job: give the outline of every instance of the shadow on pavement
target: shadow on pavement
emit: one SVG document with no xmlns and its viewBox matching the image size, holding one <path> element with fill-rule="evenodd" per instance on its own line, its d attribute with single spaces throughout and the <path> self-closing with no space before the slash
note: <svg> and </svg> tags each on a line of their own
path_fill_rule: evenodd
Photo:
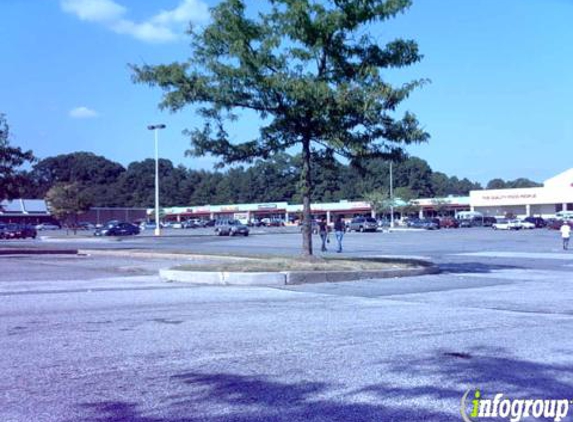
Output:
<svg viewBox="0 0 573 422">
<path fill-rule="evenodd" d="M 481 388 L 483 398 L 491 398 L 498 393 L 503 393 L 505 397 L 528 399 L 557 399 L 570 398 L 573 391 L 573 364 L 559 365 L 534 362 L 511 357 L 504 349 L 476 348 L 470 350 L 439 350 L 427 358 L 401 360 L 402 364 L 389 364 L 381 362 L 386 373 L 399 383 L 370 385 L 355 391 L 336 393 L 330 385 L 318 382 L 284 383 L 270 380 L 263 376 L 248 376 L 226 373 L 185 372 L 171 377 L 174 394 L 155 406 L 153 412 L 170 416 L 150 417 L 144 415 L 137 404 L 126 402 L 104 402 L 82 405 L 82 412 L 89 412 L 80 420 L 94 422 L 192 422 L 309 421 L 314 422 L 419 421 L 442 422 L 458 419 L 461 399 L 467 389 Z"/>
<path fill-rule="evenodd" d="M 442 263 L 438 264 L 441 273 L 449 273 L 453 274 L 466 273 L 491 273 L 495 271 L 506 270 L 524 269 L 525 267 L 514 266 L 510 265 L 506 265 L 486 264 L 478 262 L 464 262 L 462 263 Z"/>
<path fill-rule="evenodd" d="M 171 403 L 165 403 L 165 412 L 174 416 L 164 417 L 147 417 L 138 412 L 138 406 L 133 403 L 115 402 L 102 402 L 82 406 L 91 413 L 83 417 L 82 421 L 97 422 L 117 422 L 121 421 L 144 422 L 234 422 L 274 421 L 295 422 L 299 421 L 324 422 L 409 421 L 429 421 L 442 422 L 447 420 L 452 416 L 445 413 L 397 408 L 367 403 L 336 401 L 324 398 L 329 392 L 329 386 L 322 383 L 301 383 L 295 384 L 272 381 L 259 376 L 245 376 L 225 373 L 209 374 L 190 372 L 171 377 L 173 381 L 183 383 L 190 391 L 172 398 Z"/>
</svg>

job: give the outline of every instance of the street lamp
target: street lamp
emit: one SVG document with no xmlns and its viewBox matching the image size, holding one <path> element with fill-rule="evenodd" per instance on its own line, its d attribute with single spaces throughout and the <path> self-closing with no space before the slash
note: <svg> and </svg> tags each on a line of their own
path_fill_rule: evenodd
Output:
<svg viewBox="0 0 573 422">
<path fill-rule="evenodd" d="M 149 125 L 147 130 L 153 130 L 155 135 L 155 230 L 154 232 L 155 236 L 160 236 L 161 232 L 160 228 L 159 215 L 159 174 L 158 141 L 158 130 L 167 128 L 165 124 L 158 124 L 156 125 Z"/>
<path fill-rule="evenodd" d="M 394 229 L 394 205 L 393 184 L 393 163 L 391 160 L 390 162 L 389 170 L 390 174 L 390 202 L 391 214 L 390 219 L 391 219 L 390 223 L 390 227 Z"/>
</svg>

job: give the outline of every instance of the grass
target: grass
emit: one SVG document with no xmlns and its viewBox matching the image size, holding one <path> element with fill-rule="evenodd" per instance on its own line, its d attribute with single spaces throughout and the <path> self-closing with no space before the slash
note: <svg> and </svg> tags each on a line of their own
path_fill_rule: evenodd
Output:
<svg viewBox="0 0 573 422">
<path fill-rule="evenodd" d="M 272 257 L 274 258 L 255 259 L 251 258 L 247 260 L 218 262 L 211 264 L 184 265 L 173 268 L 174 270 L 185 271 L 214 271 L 237 272 L 271 272 L 294 271 L 374 271 L 394 269 L 402 269 L 419 267 L 420 264 L 407 261 L 392 260 L 384 259 L 350 259 L 318 258 L 311 260 Z"/>
</svg>

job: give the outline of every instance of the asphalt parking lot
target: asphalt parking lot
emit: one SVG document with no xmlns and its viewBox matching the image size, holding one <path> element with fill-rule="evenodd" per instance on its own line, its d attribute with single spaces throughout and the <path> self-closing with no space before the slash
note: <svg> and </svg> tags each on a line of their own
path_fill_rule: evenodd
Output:
<svg viewBox="0 0 573 422">
<path fill-rule="evenodd" d="M 186 259 L 151 255 L 145 258 L 122 255 L 132 250 L 197 253 L 298 254 L 301 242 L 298 232 L 264 231 L 245 238 L 221 238 L 200 233 L 168 232 L 161 238 L 142 236 L 119 241 L 53 233 L 41 240 L 13 241 L 7 247 L 69 247 L 111 251 L 105 255 L 67 256 L 0 256 L 0 331 L 2 350 L 0 357 L 0 421 L 136 421 L 140 422 L 233 421 L 461 421 L 460 402 L 466 390 L 479 388 L 485 398 L 499 393 L 516 398 L 573 399 L 573 361 L 571 357 L 573 320 L 573 251 L 562 251 L 558 233 L 544 230 L 503 232 L 480 229 L 429 231 L 348 234 L 344 240 L 345 256 L 412 256 L 430 259 L 442 268 L 441 274 L 399 279 L 291 286 L 283 288 L 195 286 L 160 282 L 157 269 L 179 264 Z"/>
</svg>

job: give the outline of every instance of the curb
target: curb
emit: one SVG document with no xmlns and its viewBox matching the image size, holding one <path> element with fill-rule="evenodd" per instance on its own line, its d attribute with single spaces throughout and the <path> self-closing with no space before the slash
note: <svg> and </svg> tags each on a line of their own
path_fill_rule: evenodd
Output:
<svg viewBox="0 0 573 422">
<path fill-rule="evenodd" d="M 251 273 L 237 272 L 229 272 L 183 271 L 167 269 L 162 269 L 159 273 L 160 277 L 167 282 L 180 282 L 207 285 L 237 285 L 268 286 L 278 286 L 302 284 L 353 281 L 357 280 L 394 278 L 416 276 L 439 273 L 438 267 L 431 263 L 417 261 L 420 268 L 370 271 L 307 271 L 285 272 L 255 272 Z"/>
<path fill-rule="evenodd" d="M 142 258 L 173 259 L 186 259 L 191 260 L 195 259 L 208 260 L 241 260 L 258 259 L 255 257 L 252 258 L 248 257 L 242 257 L 212 254 L 214 255 L 203 254 L 163 252 L 156 252 L 139 249 L 79 249 L 78 252 L 83 255 L 115 256 L 122 256 Z"/>
<path fill-rule="evenodd" d="M 38 249 L 6 248 L 2 248 L 0 251 L 0 255 L 55 255 L 59 254 L 68 255 L 78 255 L 79 251 L 76 249 Z"/>
</svg>

